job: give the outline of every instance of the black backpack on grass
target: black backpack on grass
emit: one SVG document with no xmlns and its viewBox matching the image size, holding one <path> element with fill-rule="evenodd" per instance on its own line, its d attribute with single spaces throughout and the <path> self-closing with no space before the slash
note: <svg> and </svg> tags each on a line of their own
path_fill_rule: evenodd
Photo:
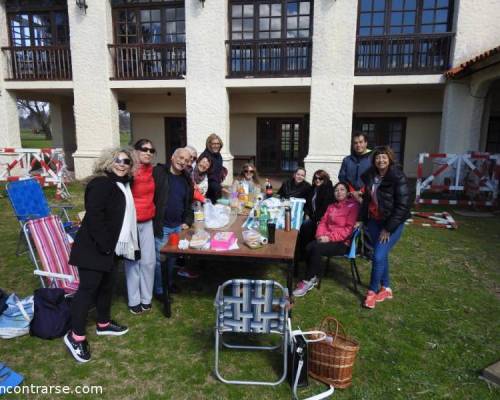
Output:
<svg viewBox="0 0 500 400">
<path fill-rule="evenodd" d="M 30 335 L 46 339 L 58 338 L 64 336 L 70 328 L 71 322 L 70 306 L 68 300 L 65 296 L 64 290 L 59 288 L 41 288 L 34 291 L 34 316 L 30 326 Z"/>
</svg>

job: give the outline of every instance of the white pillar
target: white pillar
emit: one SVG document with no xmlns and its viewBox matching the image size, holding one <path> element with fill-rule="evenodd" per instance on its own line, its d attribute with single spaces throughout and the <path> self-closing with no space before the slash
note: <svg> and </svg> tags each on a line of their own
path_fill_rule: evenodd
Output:
<svg viewBox="0 0 500 400">
<path fill-rule="evenodd" d="M 467 80 L 461 81 L 450 81 L 446 84 L 444 97 L 439 151 L 449 153 L 462 153 L 473 150 L 479 150 L 482 120 L 485 103 L 485 98 L 481 95 L 471 93 L 471 87 Z"/>
<path fill-rule="evenodd" d="M 4 81 L 7 77 L 7 68 L 5 55 L 1 51 L 0 56 L 0 147 L 21 147 L 19 120 L 18 112 L 16 102 L 17 98 L 15 94 L 9 91 L 5 90 Z M 0 2 L 0 47 L 9 46 L 5 8 L 5 2 Z"/>
<path fill-rule="evenodd" d="M 211 133 L 216 133 L 223 139 L 224 146 L 221 152 L 225 165 L 228 170 L 228 177 L 232 178 L 232 162 L 233 158 L 229 150 L 230 133 L 229 124 L 229 98 L 225 86 L 226 64 L 226 51 L 225 44 L 227 28 L 227 0 L 218 0 L 214 1 L 206 1 L 203 8 L 200 1 L 190 1 L 185 3 L 186 11 L 186 40 L 187 66 L 186 91 L 187 142 L 197 148 L 200 152 L 204 150 L 207 136 Z"/>
<path fill-rule="evenodd" d="M 357 1 L 344 1 L 318 0 L 314 2 L 314 22 L 313 53 L 311 83 L 309 154 L 305 159 L 305 164 L 309 176 L 317 169 L 323 169 L 330 173 L 332 180 L 336 181 L 342 160 L 350 152 L 354 88 L 354 70 L 357 12 Z"/>
<path fill-rule="evenodd" d="M 116 96 L 109 86 L 109 82 L 112 72 L 111 58 L 107 46 L 112 40 L 112 22 L 110 2 L 101 0 L 87 0 L 88 7 L 85 13 L 76 6 L 75 2 L 68 1 L 68 10 L 71 39 L 72 68 L 74 88 L 74 110 L 76 130 L 76 139 L 78 148 L 74 155 L 76 179 L 80 179 L 90 174 L 94 160 L 104 148 L 119 146 L 119 130 L 118 105 Z"/>
</svg>

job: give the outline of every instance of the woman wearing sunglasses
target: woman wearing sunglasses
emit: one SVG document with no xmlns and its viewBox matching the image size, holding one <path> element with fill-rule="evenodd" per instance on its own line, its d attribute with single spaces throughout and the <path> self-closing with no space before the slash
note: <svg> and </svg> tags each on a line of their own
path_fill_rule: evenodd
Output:
<svg viewBox="0 0 500 400">
<path fill-rule="evenodd" d="M 318 276 L 321 266 L 321 260 L 322 256 L 337 256 L 346 254 L 349 249 L 350 241 L 358 215 L 359 207 L 359 202 L 355 199 L 349 196 L 349 188 L 347 183 L 339 182 L 333 187 L 335 199 L 333 204 L 328 207 L 320 222 L 316 231 L 316 239 L 308 244 L 306 248 L 307 252 L 307 266 L 306 279 L 299 282 L 296 289 L 293 293 L 295 297 L 300 297 L 304 295 L 318 284 Z"/>
<path fill-rule="evenodd" d="M 312 185 L 306 196 L 306 203 L 304 209 L 306 219 L 302 225 L 300 231 L 299 242 L 301 257 L 304 257 L 306 253 L 306 247 L 315 237 L 317 227 L 321 219 L 325 213 L 328 207 L 334 200 L 333 186 L 328 173 L 323 170 L 317 170 L 313 175 Z"/>
<path fill-rule="evenodd" d="M 231 188 L 232 192 L 239 192 L 241 187 L 245 195 L 254 194 L 259 194 L 261 191 L 260 182 L 257 171 L 254 165 L 250 163 L 245 163 L 242 168 L 238 176 L 234 180 Z"/>
<path fill-rule="evenodd" d="M 199 201 L 203 204 L 206 200 L 206 196 L 208 189 L 208 176 L 212 164 L 210 158 L 202 155 L 197 159 L 194 167 L 191 173 L 191 178 L 193 182 L 194 192 L 193 197 L 193 201 Z"/>
<path fill-rule="evenodd" d="M 86 213 L 71 249 L 69 263 L 78 267 L 80 281 L 78 290 L 73 297 L 71 309 L 72 328 L 64 337 L 64 342 L 75 359 L 80 362 L 88 362 L 91 356 L 89 346 L 85 335 L 88 312 L 91 305 L 95 303 L 97 314 L 96 335 L 120 336 L 128 332 L 128 328 L 112 321 L 110 315 L 112 295 L 118 260 L 122 258 L 133 260 L 139 257 L 139 250 L 137 234 L 136 213 L 132 193 L 130 188 L 132 161 L 131 153 L 125 149 L 115 149 L 104 152 L 94 166 L 93 175 L 89 178 L 84 197 Z"/>
<path fill-rule="evenodd" d="M 139 139 L 134 145 L 134 151 L 133 155 L 136 162 L 133 175 L 132 192 L 136 209 L 138 234 L 141 251 L 141 260 L 125 260 L 124 266 L 127 286 L 129 311 L 133 314 L 140 314 L 151 309 L 155 267 L 156 263 L 155 244 L 152 220 L 155 214 L 154 195 L 155 185 L 152 174 L 153 168 L 152 164 L 156 151 L 151 141 L 147 139 Z"/>
<path fill-rule="evenodd" d="M 409 188 L 406 176 L 396 162 L 395 154 L 389 146 L 384 146 L 374 149 L 371 168 L 361 176 L 366 189 L 363 196 L 361 216 L 374 245 L 374 250 L 372 258 L 372 267 L 370 285 L 364 303 L 365 308 L 373 309 L 378 302 L 394 298 L 390 287 L 389 274 L 389 263 L 388 256 L 390 251 L 400 238 L 402 234 L 405 220 L 410 216 L 409 208 L 410 200 Z"/>
</svg>

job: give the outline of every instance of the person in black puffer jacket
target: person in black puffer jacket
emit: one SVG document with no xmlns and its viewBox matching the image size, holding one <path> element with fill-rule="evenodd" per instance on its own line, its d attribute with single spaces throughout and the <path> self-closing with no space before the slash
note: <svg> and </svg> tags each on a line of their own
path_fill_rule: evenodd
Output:
<svg viewBox="0 0 500 400">
<path fill-rule="evenodd" d="M 370 286 L 363 305 L 368 308 L 374 308 L 376 303 L 393 297 L 389 282 L 389 272 L 388 255 L 390 251 L 400 238 L 403 231 L 405 220 L 409 218 L 410 214 L 409 210 L 410 198 L 409 188 L 406 176 L 398 165 L 396 165 L 394 151 L 388 146 L 383 146 L 376 149 L 373 153 L 372 167 L 361 176 L 365 187 L 361 212 L 361 217 L 366 226 L 374 246 L 374 253 L 372 259 L 372 269 Z"/>
<path fill-rule="evenodd" d="M 323 170 L 317 170 L 313 175 L 312 185 L 305 196 L 306 200 L 304 212 L 307 217 L 304 221 L 300 229 L 298 241 L 299 243 L 299 257 L 304 258 L 306 254 L 306 246 L 315 239 L 316 231 L 317 227 L 328 207 L 334 200 L 334 195 L 333 186 L 328 173 Z"/>
<path fill-rule="evenodd" d="M 227 171 L 223 165 L 223 160 L 220 152 L 223 147 L 222 139 L 216 134 L 212 133 L 207 137 L 206 144 L 206 148 L 200 155 L 200 157 L 207 157 L 211 162 L 211 167 L 208 176 L 208 190 L 205 197 L 209 198 L 214 205 L 218 199 L 222 197 L 222 182 L 224 181 Z"/>
</svg>

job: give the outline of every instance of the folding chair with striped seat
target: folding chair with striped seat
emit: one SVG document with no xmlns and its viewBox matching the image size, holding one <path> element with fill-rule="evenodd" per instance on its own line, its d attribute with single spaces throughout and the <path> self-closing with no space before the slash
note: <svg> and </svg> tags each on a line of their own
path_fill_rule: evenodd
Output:
<svg viewBox="0 0 500 400">
<path fill-rule="evenodd" d="M 50 215 L 58 209 L 60 218 L 64 218 L 64 223 L 65 229 L 72 229 L 73 225 L 70 220 L 67 210 L 73 208 L 73 205 L 68 204 L 50 205 L 47 200 L 43 188 L 36 179 L 32 178 L 9 182 L 6 187 L 7 194 L 15 214 L 21 227 L 19 238 L 16 251 L 16 256 L 21 254 L 20 248 L 22 240 L 22 226 L 30 219 L 42 218 Z"/>
<path fill-rule="evenodd" d="M 59 217 L 55 215 L 32 220 L 28 220 L 23 226 L 23 230 L 29 250 L 30 256 L 36 268 L 34 274 L 39 276 L 43 287 L 45 287 L 47 282 L 48 286 L 61 288 L 68 294 L 73 294 L 78 289 L 79 281 L 77 268 L 68 263 L 70 250 L 70 244 L 67 234 Z M 35 249 L 38 256 L 35 253 Z"/>
<path fill-rule="evenodd" d="M 227 281 L 219 286 L 215 300 L 216 314 L 215 353 L 215 374 L 222 382 L 233 384 L 278 385 L 285 380 L 287 372 L 287 354 L 288 332 L 287 325 L 289 300 L 288 295 L 288 290 L 275 281 L 269 280 L 258 280 L 237 279 Z M 229 380 L 222 377 L 219 371 L 219 342 L 227 348 L 253 350 L 276 350 L 281 348 L 283 355 L 283 375 L 275 382 L 264 381 L 251 381 Z M 248 334 L 277 334 L 281 336 L 281 341 L 277 345 L 267 346 L 243 345 L 230 344 L 223 340 L 223 333 Z M 225 291 L 230 293 L 224 295 Z"/>
</svg>

